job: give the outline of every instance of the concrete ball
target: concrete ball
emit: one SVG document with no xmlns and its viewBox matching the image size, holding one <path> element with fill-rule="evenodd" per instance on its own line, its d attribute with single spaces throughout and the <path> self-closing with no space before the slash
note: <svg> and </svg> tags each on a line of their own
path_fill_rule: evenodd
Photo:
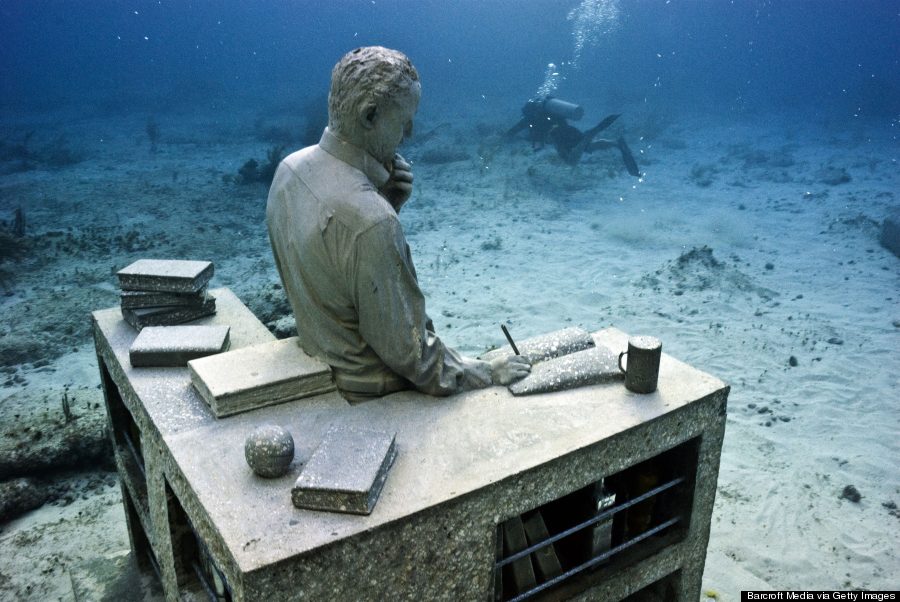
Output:
<svg viewBox="0 0 900 602">
<path fill-rule="evenodd" d="M 246 439 L 244 448 L 246 461 L 256 475 L 267 478 L 279 477 L 285 474 L 294 457 L 294 442 L 290 433 L 280 426 L 269 424 L 257 427 Z"/>
</svg>

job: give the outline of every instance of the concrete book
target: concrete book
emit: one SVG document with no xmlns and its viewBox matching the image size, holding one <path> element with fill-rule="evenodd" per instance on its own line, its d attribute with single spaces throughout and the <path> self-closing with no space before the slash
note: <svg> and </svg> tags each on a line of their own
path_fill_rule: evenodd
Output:
<svg viewBox="0 0 900 602">
<path fill-rule="evenodd" d="M 533 364 L 530 373 L 524 378 L 507 386 L 510 392 L 517 396 L 551 392 L 623 380 L 624 376 L 619 369 L 617 356 L 605 346 L 597 346 L 565 355 Z"/>
<path fill-rule="evenodd" d="M 188 365 L 193 385 L 218 418 L 323 393 L 334 389 L 330 366 L 306 354 L 299 345 L 297 336 L 285 339 L 259 344 L 189 361 Z"/>
<path fill-rule="evenodd" d="M 516 396 L 551 392 L 614 381 L 624 378 L 618 368 L 617 356 L 606 347 L 596 345 L 591 334 L 581 328 L 571 327 L 526 339 L 516 344 L 520 353 L 532 363 L 531 373 L 507 387 Z M 494 358 L 513 356 L 512 348 L 504 347 L 481 355 L 482 359 L 489 361 Z"/>
<path fill-rule="evenodd" d="M 532 563 L 532 555 L 529 554 L 506 565 L 507 570 L 504 579 L 504 587 L 511 586 L 514 594 L 521 594 L 533 588 L 538 584 Z M 502 524 L 504 558 L 508 558 L 528 548 L 528 543 L 523 522 L 521 517 L 513 517 Z"/>
<path fill-rule="evenodd" d="M 547 581 L 562 574 L 562 568 L 553 543 L 535 550 L 532 554 L 535 569 L 542 582 Z M 536 510 L 523 515 L 523 525 L 529 547 L 544 542 L 551 537 L 540 510 Z"/>
<path fill-rule="evenodd" d="M 297 508 L 367 515 L 372 512 L 385 482 L 390 468 L 396 456 L 395 434 L 348 426 L 334 426 L 329 429 L 321 443 L 305 465 L 292 490 L 292 502 Z"/>
<path fill-rule="evenodd" d="M 222 352 L 228 348 L 230 336 L 230 327 L 225 325 L 178 325 L 174 326 L 151 326 L 142 329 L 129 349 L 130 364 L 134 367 L 167 367 L 186 366 L 188 361 Z"/>
<path fill-rule="evenodd" d="M 120 287 L 124 290 L 182 293 L 196 293 L 205 287 L 213 276 L 214 270 L 213 264 L 208 261 L 179 260 L 141 259 L 117 272 Z"/>
<path fill-rule="evenodd" d="M 595 343 L 591 334 L 581 328 L 570 327 L 527 339 L 517 343 L 517 347 L 521 355 L 526 357 L 533 364 L 594 347 Z M 497 357 L 513 356 L 513 351 L 509 346 L 487 352 L 481 358 L 488 361 Z"/>
<path fill-rule="evenodd" d="M 195 307 L 203 305 L 207 297 L 207 288 L 205 287 L 196 293 L 176 293 L 152 291 L 120 291 L 121 308 L 132 309 L 185 306 Z"/>
<path fill-rule="evenodd" d="M 134 328 L 139 331 L 148 326 L 170 326 L 193 321 L 216 313 L 216 307 L 215 298 L 210 295 L 198 306 L 177 306 L 138 308 L 132 309 L 122 308 L 121 312 L 124 320 Z"/>
</svg>

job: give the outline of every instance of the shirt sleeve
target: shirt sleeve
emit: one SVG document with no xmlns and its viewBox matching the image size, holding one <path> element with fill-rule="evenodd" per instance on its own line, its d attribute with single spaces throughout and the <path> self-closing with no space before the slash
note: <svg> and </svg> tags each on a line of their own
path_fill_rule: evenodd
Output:
<svg viewBox="0 0 900 602">
<path fill-rule="evenodd" d="M 398 221 L 394 218 L 382 220 L 357 237 L 354 284 L 360 334 L 388 367 L 414 384 L 418 390 L 434 395 L 449 395 L 465 390 L 484 387 L 491 384 L 491 369 L 487 362 L 463 356 L 444 344 L 434 332 L 425 311 L 425 300 L 417 281 L 408 246 Z"/>
</svg>

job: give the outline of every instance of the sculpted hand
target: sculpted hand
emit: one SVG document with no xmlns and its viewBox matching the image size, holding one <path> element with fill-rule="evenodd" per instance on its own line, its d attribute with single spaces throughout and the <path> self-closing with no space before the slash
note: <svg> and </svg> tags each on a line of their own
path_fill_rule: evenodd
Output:
<svg viewBox="0 0 900 602">
<path fill-rule="evenodd" d="M 395 154 L 389 179 L 379 191 L 391 204 L 398 213 L 403 204 L 410 198 L 412 192 L 413 176 L 411 169 L 411 165 L 402 158 L 399 154 Z"/>
<path fill-rule="evenodd" d="M 490 361 L 492 376 L 492 383 L 496 385 L 507 385 L 526 376 L 530 371 L 531 366 L 528 360 L 523 356 L 515 355 L 513 356 L 496 358 Z"/>
</svg>

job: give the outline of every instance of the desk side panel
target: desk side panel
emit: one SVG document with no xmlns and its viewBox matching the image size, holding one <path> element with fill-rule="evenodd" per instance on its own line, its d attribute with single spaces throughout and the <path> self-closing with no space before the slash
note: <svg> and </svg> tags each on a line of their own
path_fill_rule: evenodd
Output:
<svg viewBox="0 0 900 602">
<path fill-rule="evenodd" d="M 129 415 L 125 422 L 133 421 L 133 451 L 113 440 L 117 467 L 122 476 L 124 493 L 136 499 L 135 507 L 139 525 L 128 524 L 130 531 L 138 525 L 148 541 L 162 577 L 167 600 L 180 600 L 169 523 L 167 483 L 174 482 L 181 484 L 181 494 L 187 498 L 189 490 L 175 464 L 169 461 L 171 455 L 168 438 L 205 426 L 214 425 L 217 420 L 192 386 L 187 368 L 133 368 L 130 363 L 129 350 L 138 333 L 123 320 L 119 308 L 95 311 L 92 315 L 95 344 L 106 396 L 110 435 L 118 427 L 110 409 L 110 398 L 115 397 L 118 412 Z M 218 310 L 216 315 L 196 321 L 197 324 L 223 324 L 231 327 L 231 347 L 237 348 L 274 340 L 273 336 L 228 289 L 216 289 L 210 292 L 217 298 Z M 206 529 L 211 540 L 216 541 L 214 530 Z M 131 533 L 133 546 L 140 538 Z"/>
</svg>

